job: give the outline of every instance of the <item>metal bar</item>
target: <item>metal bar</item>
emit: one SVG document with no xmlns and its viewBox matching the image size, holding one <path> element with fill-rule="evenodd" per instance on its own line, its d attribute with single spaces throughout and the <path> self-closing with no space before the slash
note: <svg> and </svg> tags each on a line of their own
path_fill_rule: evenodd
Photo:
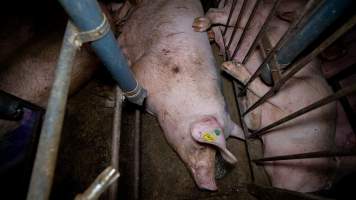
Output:
<svg viewBox="0 0 356 200">
<path fill-rule="evenodd" d="M 230 23 L 232 15 L 237 3 L 237 0 L 233 0 L 232 5 L 230 9 L 228 17 L 225 28 L 224 27 L 223 36 L 224 37 L 226 33 Z"/>
<path fill-rule="evenodd" d="M 140 197 L 140 153 L 140 136 L 141 138 L 140 130 L 141 118 L 141 114 L 140 110 L 136 109 L 135 114 L 135 128 L 134 147 L 134 173 L 133 192 L 133 198 L 134 200 L 138 200 Z"/>
<path fill-rule="evenodd" d="M 315 152 L 304 153 L 288 155 L 275 156 L 258 159 L 252 160 L 257 164 L 263 164 L 264 162 L 273 161 L 287 160 L 300 159 L 318 158 L 335 157 L 352 156 L 356 156 L 356 151 L 319 151 Z"/>
<path fill-rule="evenodd" d="M 269 54 L 264 60 L 262 63 L 250 78 L 245 85 L 245 86 L 241 93 L 245 93 L 247 88 L 252 81 L 258 76 L 263 69 L 270 61 L 275 54 L 281 47 L 286 40 L 297 30 L 297 26 L 300 24 L 307 13 L 314 8 L 315 2 L 319 0 L 309 0 L 307 4 L 303 10 L 303 11 L 299 16 L 288 29 L 286 32 L 274 47 Z"/>
<path fill-rule="evenodd" d="M 242 64 L 246 64 L 249 58 L 252 54 L 252 53 L 255 49 L 257 47 L 258 43 L 263 35 L 264 35 L 265 31 L 267 28 L 269 24 L 269 23 L 272 19 L 275 14 L 275 13 L 280 2 L 280 0 L 275 0 L 271 9 L 266 19 L 260 29 L 256 37 L 250 47 L 242 62 Z"/>
<path fill-rule="evenodd" d="M 100 195 L 113 183 L 118 179 L 120 175 L 117 170 L 110 166 L 109 166 L 101 173 L 98 176 L 90 186 L 81 194 L 76 195 L 75 200 L 95 200 L 99 199 Z"/>
<path fill-rule="evenodd" d="M 281 77 L 282 74 L 281 73 L 279 66 L 277 65 L 275 57 L 273 57 L 270 62 L 269 65 L 272 76 L 273 81 L 274 83 L 279 81 Z M 267 35 L 265 35 L 265 36 L 261 38 L 261 41 L 259 45 L 260 46 L 260 50 L 262 54 L 263 58 L 266 58 L 269 51 L 273 48 L 271 43 Z"/>
<path fill-rule="evenodd" d="M 76 32 L 75 27 L 68 23 L 64 37 L 55 75 L 53 86 L 49 97 L 48 106 L 45 116 L 44 122 L 42 126 L 38 148 L 32 173 L 29 190 L 27 197 L 28 200 L 47 200 L 50 194 L 56 163 L 63 121 L 69 88 L 73 61 L 76 53 L 77 47 L 73 42 L 73 37 Z"/>
<path fill-rule="evenodd" d="M 236 34 L 238 27 L 242 18 L 242 15 L 244 11 L 248 0 L 243 0 L 243 1 L 240 11 L 239 9 L 239 14 L 236 20 L 232 34 L 230 37 L 228 44 L 226 48 L 226 51 L 228 51 Z M 228 53 L 227 54 L 228 56 Z"/>
<path fill-rule="evenodd" d="M 238 98 L 239 88 L 238 84 L 234 79 L 233 82 L 233 86 L 235 94 L 236 103 L 237 105 L 237 110 L 239 115 L 239 119 L 244 135 L 246 139 L 248 135 L 248 129 L 243 119 L 242 118 L 242 111 Z M 250 141 L 245 140 L 244 143 L 246 150 L 247 154 L 246 154 L 249 161 L 251 160 L 251 156 L 249 150 L 249 146 L 248 142 Z M 251 162 L 249 162 L 249 168 L 251 176 L 251 182 L 254 182 L 255 178 L 254 171 L 253 172 L 253 167 L 251 164 Z"/>
<path fill-rule="evenodd" d="M 123 54 L 122 50 L 120 49 L 112 31 L 110 30 L 104 35 L 90 44 L 98 56 L 110 72 L 124 93 L 128 100 L 139 105 L 142 105 L 143 101 L 147 94 L 147 93 L 135 79 L 133 74 L 129 67 L 126 59 Z M 105 23 L 106 18 L 104 16 L 96 0 L 59 0 L 59 1 L 68 14 L 75 25 L 82 31 L 88 32 L 89 31 L 96 30 L 101 24 Z"/>
<path fill-rule="evenodd" d="M 328 79 L 327 80 L 328 82 L 332 87 L 334 91 L 337 91 L 341 89 L 340 81 L 355 74 L 356 72 L 356 63 L 350 66 Z M 352 108 L 352 107 L 349 100 L 348 100 L 346 96 L 342 98 L 341 97 L 340 102 L 346 115 L 350 125 L 354 133 L 355 135 L 356 133 L 356 115 Z"/>
<path fill-rule="evenodd" d="M 278 64 L 285 66 L 289 64 L 305 49 L 314 41 L 318 38 L 321 33 L 341 16 L 348 7 L 352 4 L 352 0 L 328 0 L 323 3 L 307 21 L 303 26 L 299 27 L 295 34 L 292 36 L 278 52 L 276 57 Z"/>
<path fill-rule="evenodd" d="M 252 137 L 256 137 L 261 136 L 267 133 L 267 131 L 279 125 L 289 121 L 306 113 L 320 107 L 339 99 L 352 93 L 356 92 L 356 84 L 353 85 L 340 90 L 339 91 L 320 100 L 295 112 L 271 124 L 254 132 L 249 136 Z"/>
<path fill-rule="evenodd" d="M 245 111 L 243 115 L 245 115 L 263 103 L 269 98 L 275 94 L 291 77 L 299 71 L 308 63 L 335 41 L 342 35 L 353 27 L 356 23 L 356 15 L 349 20 L 340 28 L 325 40 L 309 54 L 306 56 L 297 61 L 295 64 L 290 64 L 292 65 L 290 69 L 286 75 L 285 75 L 263 96 L 250 107 Z"/>
<path fill-rule="evenodd" d="M 241 35 L 238 40 L 237 45 L 236 45 L 232 55 L 231 58 L 234 58 L 237 52 L 240 48 L 245 36 L 247 32 L 248 28 L 250 25 L 254 17 L 258 7 L 259 3 L 262 0 L 256 0 L 250 15 Z"/>
<path fill-rule="evenodd" d="M 304 193 L 273 187 L 262 186 L 254 184 L 247 184 L 245 188 L 241 187 L 241 186 L 237 189 L 242 190 L 246 188 L 248 193 L 252 195 L 258 199 L 269 200 L 320 200 L 333 200 L 333 199 L 322 197 L 312 194 L 308 193 Z"/>
<path fill-rule="evenodd" d="M 120 88 L 116 86 L 116 101 L 115 106 L 113 123 L 112 136 L 112 151 L 111 162 L 111 166 L 118 171 L 119 171 L 119 158 L 120 146 L 121 126 L 122 106 L 123 99 L 124 97 Z M 118 184 L 119 183 L 115 182 L 110 186 L 109 191 L 109 199 L 112 200 L 118 199 L 117 198 Z"/>
</svg>

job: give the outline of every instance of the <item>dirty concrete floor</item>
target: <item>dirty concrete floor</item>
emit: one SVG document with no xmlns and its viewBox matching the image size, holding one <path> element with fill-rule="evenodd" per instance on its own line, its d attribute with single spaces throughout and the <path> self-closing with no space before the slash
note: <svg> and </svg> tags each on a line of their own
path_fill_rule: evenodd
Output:
<svg viewBox="0 0 356 200">
<path fill-rule="evenodd" d="M 96 77 L 92 80 L 76 94 L 71 97 L 68 102 L 66 112 L 59 151 L 55 176 L 51 199 L 73 199 L 76 194 L 84 191 L 97 176 L 110 164 L 111 152 L 111 140 L 112 120 L 115 102 L 113 89 L 114 87 L 110 83 L 103 81 Z"/>
<path fill-rule="evenodd" d="M 228 147 L 238 159 L 238 164 L 223 178 L 217 181 L 219 191 L 212 193 L 198 190 L 191 176 L 178 156 L 167 143 L 156 119 L 141 109 L 141 118 L 139 152 L 139 180 L 135 175 L 135 137 L 135 112 L 138 108 L 129 103 L 125 103 L 123 108 L 120 149 L 120 160 L 119 199 L 136 199 L 135 192 L 135 181 L 139 183 L 137 187 L 139 199 L 229 199 L 256 199 L 245 191 L 237 189 L 239 185 L 252 182 L 262 185 L 269 185 L 265 172 L 254 165 L 252 175 L 245 142 L 235 139 L 229 139 Z M 105 78 L 98 76 L 91 81 L 78 93 L 69 100 L 57 164 L 55 180 L 51 199 L 72 199 L 78 193 L 83 191 L 110 162 L 111 150 L 111 137 L 114 103 L 114 88 L 112 83 L 104 82 Z M 238 119 L 235 97 L 232 83 L 228 76 L 223 75 L 223 91 L 233 120 L 238 123 Z M 261 143 L 248 143 L 250 156 L 254 158 L 261 156 Z M 217 57 L 218 62 L 222 61 L 221 57 Z M 105 195 L 100 199 L 108 199 Z"/>
</svg>

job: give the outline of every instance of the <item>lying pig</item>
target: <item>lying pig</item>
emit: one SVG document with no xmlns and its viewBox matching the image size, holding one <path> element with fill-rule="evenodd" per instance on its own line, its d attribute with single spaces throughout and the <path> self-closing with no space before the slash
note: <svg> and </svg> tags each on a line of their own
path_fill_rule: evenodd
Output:
<svg viewBox="0 0 356 200">
<path fill-rule="evenodd" d="M 219 85 L 220 80 L 208 38 L 206 33 L 196 33 L 191 26 L 195 18 L 203 14 L 203 10 L 199 0 L 156 0 L 152 1 L 142 0 L 133 12 L 125 25 L 119 38 L 119 42 L 129 61 L 132 65 L 132 69 L 137 79 L 148 91 L 146 103 L 148 111 L 157 117 L 168 142 L 179 155 L 190 171 L 198 187 L 207 190 L 216 190 L 217 188 L 214 176 L 214 164 L 216 149 L 220 151 L 224 159 L 231 163 L 236 163 L 236 158 L 226 149 L 225 140 L 229 135 L 244 138 L 241 129 L 230 119 Z"/>
<path fill-rule="evenodd" d="M 51 33 L 44 36 L 38 37 L 25 44 L 6 59 L 0 63 L 0 89 L 11 94 L 45 108 L 47 103 L 54 77 L 54 73 L 56 66 L 62 41 L 62 33 Z M 76 91 L 92 76 L 98 65 L 98 61 L 86 47 L 82 47 L 77 53 L 73 67 L 70 90 L 70 94 L 72 94 Z M 2 120 L 0 120 L 1 135 L 9 131 L 17 126 L 17 124 L 13 122 Z"/>
<path fill-rule="evenodd" d="M 264 151 L 264 157 L 303 153 L 317 151 L 330 150 L 334 148 L 334 140 L 336 121 L 336 108 L 334 102 L 304 115 L 274 129 L 267 134 L 262 136 Z M 331 90 L 320 72 L 320 62 L 316 59 L 311 62 L 302 70 L 289 80 L 285 86 L 274 96 L 266 102 L 244 117 L 244 119 L 249 129 L 256 130 L 272 123 L 314 102 L 327 95 L 331 94 Z M 265 164 L 265 168 L 271 180 L 273 186 L 293 190 L 304 192 L 311 192 L 327 188 L 330 184 L 333 177 L 333 171 L 338 163 L 333 158 L 319 158 L 317 159 L 307 159 L 283 161 L 276 161 Z M 247 35 L 241 46 L 246 48 L 241 48 L 231 62 L 227 62 L 223 64 L 223 68 L 233 74 L 239 80 L 244 84 L 250 78 L 250 74 L 254 72 L 261 63 L 263 59 L 257 50 L 255 50 L 245 66 L 238 64 L 244 57 L 250 45 L 262 24 L 268 12 L 266 10 L 268 6 L 260 6 L 254 19 L 256 23 L 252 23 L 248 30 L 250 34 Z M 242 103 L 245 110 L 266 92 L 270 89 L 257 78 L 249 87 L 247 94 L 243 99 Z M 274 46 L 288 27 L 287 22 L 274 17 L 267 32 Z M 228 12 L 229 8 L 220 8 L 221 15 L 206 14 L 211 23 L 222 21 L 227 19 Z M 218 44 L 222 50 L 226 50 L 222 41 L 228 41 L 230 36 L 228 33 L 224 38 L 219 29 L 215 29 L 215 34 L 218 38 Z M 207 23 L 202 18 L 198 18 L 193 25 L 197 31 L 206 30 Z M 282 10 L 288 6 L 279 7 L 279 15 L 285 12 Z M 248 15 L 243 15 L 244 22 L 248 17 Z M 228 51 L 232 51 L 235 45 L 233 44 Z M 212 10 L 212 12 L 218 13 L 219 10 Z M 231 1 L 228 1 L 227 6 L 231 5 Z M 225 16 L 221 13 L 225 10 Z"/>
</svg>

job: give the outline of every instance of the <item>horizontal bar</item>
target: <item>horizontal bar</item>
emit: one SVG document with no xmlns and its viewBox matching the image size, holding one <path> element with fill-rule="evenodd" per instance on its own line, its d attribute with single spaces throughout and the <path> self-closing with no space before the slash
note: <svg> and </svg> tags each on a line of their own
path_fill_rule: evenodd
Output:
<svg viewBox="0 0 356 200">
<path fill-rule="evenodd" d="M 252 195 L 258 199 L 269 200 L 334 200 L 336 199 L 332 199 L 318 196 L 313 194 L 307 193 L 303 193 L 290 190 L 283 189 L 274 187 L 262 186 L 254 184 L 248 184 L 244 187 L 246 188 L 248 193 Z M 239 190 L 245 189 L 243 187 L 239 187 Z"/>
<path fill-rule="evenodd" d="M 226 24 L 226 25 L 223 32 L 223 36 L 225 36 L 230 23 L 233 12 L 235 9 L 237 2 L 237 0 L 233 0 L 232 5 L 229 12 L 228 18 Z M 226 2 L 225 0 L 224 4 Z"/>
<path fill-rule="evenodd" d="M 231 35 L 227 46 L 225 50 L 228 51 L 236 34 L 238 28 L 243 14 L 248 0 L 243 0 L 242 6 L 239 11 L 239 14 L 235 23 L 233 31 Z M 230 59 L 230 58 L 231 57 L 227 58 Z"/>
<path fill-rule="evenodd" d="M 267 133 L 267 131 L 268 131 L 277 126 L 287 122 L 306 113 L 325 105 L 330 103 L 341 98 L 356 92 L 356 84 L 353 85 L 340 90 L 339 91 L 320 100 L 295 112 L 271 124 L 254 132 L 250 136 L 250 138 L 253 138 L 261 136 Z"/>
<path fill-rule="evenodd" d="M 335 157 L 352 156 L 356 156 L 356 151 L 316 151 L 318 152 L 314 152 L 295 154 L 287 155 L 275 156 L 258 159 L 253 160 L 251 160 L 257 164 L 263 164 L 264 162 L 275 161 L 285 160 L 302 159 L 318 158 Z"/>
<path fill-rule="evenodd" d="M 250 26 L 251 23 L 257 10 L 258 5 L 261 0 L 256 0 L 251 13 L 249 16 L 248 20 L 238 41 L 236 46 L 231 57 L 232 58 L 234 58 L 237 53 L 237 52 L 240 48 L 246 34 L 249 26 Z"/>
<path fill-rule="evenodd" d="M 245 93 L 247 88 L 252 81 L 256 79 L 265 66 L 268 64 L 275 54 L 282 46 L 287 39 L 297 30 L 297 27 L 302 21 L 309 12 L 314 9 L 314 6 L 317 0 L 309 0 L 307 4 L 303 10 L 303 11 L 295 21 L 289 27 L 285 34 L 282 37 L 277 43 L 266 58 L 264 60 L 254 73 L 250 78 L 245 85 L 245 86 L 241 92 L 243 94 Z"/>
<path fill-rule="evenodd" d="M 28 200 L 45 200 L 49 199 L 50 192 L 51 190 L 56 162 L 62 127 L 69 88 L 73 63 L 77 48 L 71 40 L 76 32 L 75 27 L 68 23 L 64 37 L 55 73 L 54 81 L 49 98 L 48 105 L 41 131 L 37 152 L 31 178 L 29 190 L 27 197 Z"/>
<path fill-rule="evenodd" d="M 263 103 L 269 98 L 275 94 L 290 78 L 298 72 L 304 67 L 321 52 L 324 50 L 346 32 L 352 28 L 356 23 L 356 15 L 349 20 L 341 27 L 324 41 L 310 53 L 306 56 L 297 61 L 295 64 L 290 64 L 292 65 L 286 75 L 285 75 L 263 96 L 244 112 L 243 116 L 244 116 L 251 111 L 256 108 Z"/>
</svg>

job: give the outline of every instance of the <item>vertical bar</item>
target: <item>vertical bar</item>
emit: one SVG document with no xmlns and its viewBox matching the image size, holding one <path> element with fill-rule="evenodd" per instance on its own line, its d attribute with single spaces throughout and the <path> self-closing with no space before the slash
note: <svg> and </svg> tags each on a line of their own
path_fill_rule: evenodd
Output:
<svg viewBox="0 0 356 200">
<path fill-rule="evenodd" d="M 228 17 L 225 28 L 224 29 L 223 33 L 223 37 L 225 36 L 230 23 L 233 12 L 235 9 L 237 2 L 237 0 L 233 0 L 232 5 L 230 9 Z"/>
<path fill-rule="evenodd" d="M 256 37 L 251 45 L 251 46 L 248 51 L 245 57 L 242 62 L 242 64 L 246 65 L 247 61 L 252 54 L 252 53 L 257 46 L 257 45 L 261 38 L 265 33 L 266 28 L 268 27 L 269 23 L 272 19 L 273 15 L 274 16 L 278 6 L 280 2 L 280 0 L 275 0 L 271 9 L 266 19 L 260 29 Z"/>
<path fill-rule="evenodd" d="M 248 0 L 243 0 L 243 2 L 240 11 L 239 9 L 239 14 L 236 20 L 232 34 L 230 37 L 228 44 L 226 48 L 227 52 L 228 51 L 236 34 L 237 30 L 241 20 L 243 14 Z"/>
<path fill-rule="evenodd" d="M 42 128 L 38 147 L 30 183 L 29 191 L 27 197 L 28 200 L 48 200 L 50 193 L 53 179 L 61 133 L 67 99 L 71 76 L 72 67 L 77 48 L 73 43 L 73 36 L 75 32 L 75 27 L 68 23 L 65 33 L 55 75 L 54 81 L 49 99 L 48 106 Z"/>
<path fill-rule="evenodd" d="M 354 16 L 335 32 L 325 40 L 317 47 L 310 53 L 306 56 L 297 61 L 295 64 L 291 64 L 290 70 L 289 70 L 287 74 L 282 77 L 269 91 L 250 107 L 245 111 L 243 115 L 245 115 L 263 103 L 269 98 L 275 94 L 291 77 L 302 69 L 308 63 L 335 41 L 342 35 L 353 27 L 356 23 L 356 15 L 354 15 Z"/>
<path fill-rule="evenodd" d="M 275 54 L 276 51 L 278 51 L 286 40 L 297 30 L 296 27 L 300 24 L 302 20 L 308 12 L 314 8 L 314 5 L 317 0 L 310 0 L 307 4 L 303 10 L 303 12 L 299 15 L 298 19 L 294 21 L 292 25 L 290 25 L 290 26 L 286 32 L 282 37 L 271 51 L 268 56 L 264 60 L 262 63 L 250 78 L 245 85 L 245 86 L 241 93 L 245 93 L 248 86 L 260 73 L 265 66 L 265 65 L 269 63 L 269 62 Z"/>
<path fill-rule="evenodd" d="M 258 159 L 252 161 L 258 164 L 263 164 L 264 162 L 271 161 L 289 160 L 296 159 L 303 159 L 316 158 L 335 157 L 352 156 L 356 156 L 356 151 L 319 151 L 315 152 L 312 152 L 296 154 L 287 155 L 275 156 Z"/>
<path fill-rule="evenodd" d="M 248 20 L 240 37 L 231 57 L 232 58 L 234 58 L 237 52 L 241 46 L 242 43 L 247 32 L 248 26 L 249 28 L 251 21 L 252 23 L 252 19 L 253 19 L 258 7 L 259 3 L 262 0 L 256 0 L 250 15 L 249 16 Z"/>
<path fill-rule="evenodd" d="M 141 138 L 140 131 L 141 115 L 140 110 L 136 109 L 135 114 L 135 130 L 134 149 L 134 189 L 133 187 L 134 192 L 133 197 L 134 195 L 134 200 L 139 200 L 140 196 L 140 153 L 140 136 Z"/>
<path fill-rule="evenodd" d="M 147 92 L 138 83 L 133 74 L 122 51 L 119 47 L 114 35 L 111 30 L 106 34 L 97 40 L 93 41 L 91 45 L 95 52 L 110 72 L 113 78 L 118 84 L 124 93 L 128 100 L 138 105 L 142 105 Z M 58 0 L 68 14 L 75 25 L 82 31 L 90 31 L 95 29 L 103 23 L 105 19 L 101 10 L 96 0 Z"/>
<path fill-rule="evenodd" d="M 112 148 L 111 165 L 115 170 L 119 171 L 119 158 L 120 146 L 121 126 L 122 105 L 123 99 L 123 95 L 121 90 L 117 85 L 116 90 L 116 99 L 114 115 L 113 123 L 112 138 Z M 109 199 L 112 200 L 118 199 L 117 198 L 118 184 L 119 183 L 115 182 L 110 186 L 109 193 Z"/>
<path fill-rule="evenodd" d="M 242 110 L 240 106 L 239 100 L 238 99 L 239 87 L 236 81 L 234 79 L 233 82 L 233 86 L 235 93 L 235 97 L 237 105 L 237 110 L 239 115 L 239 119 L 244 135 L 246 139 L 248 135 L 248 129 L 242 117 Z M 251 157 L 249 151 L 250 148 L 248 142 L 250 141 L 245 140 L 244 143 L 246 149 L 247 155 L 248 160 L 251 161 Z M 255 178 L 255 176 L 251 162 L 248 162 L 250 172 L 251 176 L 251 182 L 254 182 Z"/>
<path fill-rule="evenodd" d="M 271 124 L 252 133 L 250 137 L 256 137 L 261 136 L 267 133 L 268 131 L 277 126 L 287 122 L 300 116 L 306 113 L 325 105 L 339 99 L 352 93 L 356 92 L 356 84 L 353 85 L 340 90 L 339 91 L 320 100 L 295 112 Z"/>
</svg>

